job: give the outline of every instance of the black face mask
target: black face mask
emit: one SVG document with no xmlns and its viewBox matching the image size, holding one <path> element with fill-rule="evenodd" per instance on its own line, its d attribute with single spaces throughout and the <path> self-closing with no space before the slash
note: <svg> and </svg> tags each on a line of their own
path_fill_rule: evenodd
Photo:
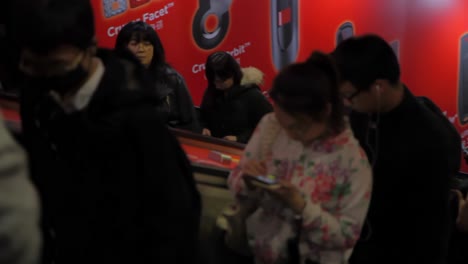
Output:
<svg viewBox="0 0 468 264">
<path fill-rule="evenodd" d="M 51 91 L 51 90 L 56 92 L 62 96 L 82 85 L 83 81 L 88 77 L 89 72 L 86 71 L 81 64 L 74 69 L 64 74 L 55 76 L 45 77 L 32 77 L 28 78 L 30 85 L 38 86 L 45 91 Z"/>
<path fill-rule="evenodd" d="M 352 111 L 352 107 L 350 106 L 344 106 L 344 114 L 348 116 L 350 115 Z"/>
</svg>

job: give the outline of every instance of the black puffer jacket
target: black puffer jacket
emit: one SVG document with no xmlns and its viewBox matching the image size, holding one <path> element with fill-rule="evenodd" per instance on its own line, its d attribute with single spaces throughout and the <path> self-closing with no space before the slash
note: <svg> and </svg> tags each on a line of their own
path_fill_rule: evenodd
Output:
<svg viewBox="0 0 468 264">
<path fill-rule="evenodd" d="M 247 70 L 243 69 L 244 76 L 241 85 L 233 87 L 226 93 L 209 87 L 205 92 L 201 106 L 201 113 L 204 127 L 209 129 L 214 137 L 222 138 L 226 136 L 236 136 L 239 143 L 247 143 L 261 118 L 267 113 L 272 112 L 272 107 L 265 96 L 262 93 L 258 85 L 261 79 L 253 77 L 252 74 L 256 74 L 256 70 Z"/>
<path fill-rule="evenodd" d="M 32 176 L 41 194 L 43 211 L 43 228 L 45 240 L 45 263 L 193 263 L 197 258 L 198 232 L 200 212 L 200 202 L 188 160 L 175 138 L 161 121 L 154 110 L 154 99 L 143 92 L 142 71 L 139 64 L 114 57 L 110 52 L 100 51 L 99 55 L 105 66 L 105 73 L 88 106 L 84 110 L 68 114 L 49 96 L 41 92 L 41 87 L 28 86 L 21 92 L 21 112 L 26 146 L 30 156 Z"/>
</svg>

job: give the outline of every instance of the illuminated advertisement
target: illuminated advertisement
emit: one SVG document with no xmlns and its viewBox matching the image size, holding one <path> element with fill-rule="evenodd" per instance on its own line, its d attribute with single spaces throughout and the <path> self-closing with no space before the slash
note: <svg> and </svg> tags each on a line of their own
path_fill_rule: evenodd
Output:
<svg viewBox="0 0 468 264">
<path fill-rule="evenodd" d="M 217 47 L 224 38 L 228 30 L 230 21 L 229 10 L 232 0 L 199 0 L 199 7 L 196 12 L 192 26 L 193 36 L 196 43 L 200 48 L 208 50 Z M 212 21 L 209 20 L 211 17 Z"/>
<path fill-rule="evenodd" d="M 464 125 L 468 123 L 468 34 L 466 34 L 461 38 L 460 49 L 460 57 L 459 74 L 458 107 L 458 115 L 460 123 Z"/>
<path fill-rule="evenodd" d="M 271 0 L 271 33 L 272 57 L 276 69 L 280 69 L 296 60 L 298 54 L 299 44 L 298 28 L 299 24 L 298 19 L 298 0 Z"/>
<path fill-rule="evenodd" d="M 468 140 L 468 22 L 466 18 L 467 0 L 442 1 L 340 0 L 173 0 L 91 0 L 95 11 L 96 29 L 99 46 L 113 48 L 117 36 L 121 28 L 130 21 L 145 21 L 157 31 L 164 45 L 167 61 L 185 78 L 195 104 L 200 104 L 206 85 L 204 62 L 210 53 L 220 50 L 230 52 L 243 67 L 253 66 L 265 73 L 264 91 L 268 90 L 276 73 L 285 66 L 296 61 L 304 61 L 314 49 L 330 53 L 338 43 L 354 35 L 371 33 L 380 35 L 390 44 L 398 58 L 402 69 L 402 80 L 414 94 L 428 96 L 440 107 L 447 117 Z"/>
<path fill-rule="evenodd" d="M 343 41 L 353 36 L 354 36 L 354 26 L 352 22 L 347 21 L 340 25 L 337 31 L 336 36 L 336 45 L 338 45 Z"/>
</svg>

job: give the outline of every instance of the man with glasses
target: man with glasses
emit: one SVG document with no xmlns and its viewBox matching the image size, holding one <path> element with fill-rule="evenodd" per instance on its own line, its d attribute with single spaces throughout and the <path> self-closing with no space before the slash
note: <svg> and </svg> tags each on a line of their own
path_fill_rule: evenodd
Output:
<svg viewBox="0 0 468 264">
<path fill-rule="evenodd" d="M 188 160 L 176 139 L 160 121 L 152 103 L 154 99 L 146 92 L 147 86 L 141 65 L 135 57 L 118 58 L 112 52 L 96 49 L 92 7 L 88 0 L 44 0 L 34 8 L 22 7 L 14 28 L 15 38 L 21 48 L 21 53 L 19 66 L 24 75 L 25 83 L 21 90 L 21 113 L 25 143 L 30 156 L 32 176 L 40 192 L 43 209 L 42 223 L 45 242 L 44 263 L 196 263 L 197 257 L 200 202 Z"/>
<path fill-rule="evenodd" d="M 400 69 L 398 60 L 388 43 L 378 36 L 368 35 L 348 39 L 341 43 L 332 54 L 336 61 L 342 78 L 341 91 L 346 103 L 352 108 L 350 119 L 353 130 L 366 152 L 373 166 L 374 177 L 373 192 L 366 226 L 350 260 L 351 264 L 398 263 L 445 263 L 447 254 L 448 234 L 448 217 L 449 177 L 453 171 L 448 157 L 450 150 L 444 141 L 451 137 L 442 119 L 418 101 L 400 80 Z"/>
</svg>

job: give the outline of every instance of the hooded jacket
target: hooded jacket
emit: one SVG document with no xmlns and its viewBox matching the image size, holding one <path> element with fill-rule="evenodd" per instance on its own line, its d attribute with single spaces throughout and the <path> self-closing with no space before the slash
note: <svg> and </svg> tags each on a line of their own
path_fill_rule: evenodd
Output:
<svg viewBox="0 0 468 264">
<path fill-rule="evenodd" d="M 259 86 L 263 81 L 263 73 L 254 67 L 242 68 L 243 77 L 240 85 L 235 86 L 231 88 L 226 92 L 218 90 L 215 88 L 208 87 L 204 95 L 201 106 L 201 115 L 204 127 L 210 130 L 212 136 L 220 138 L 227 136 L 236 136 L 239 143 L 247 143 L 258 123 L 264 115 L 272 111 L 272 107 L 268 100 L 262 93 Z"/>
<path fill-rule="evenodd" d="M 200 202 L 188 160 L 176 139 L 162 122 L 154 108 L 154 102 L 143 74 L 137 62 L 119 58 L 107 51 L 100 51 L 98 55 L 105 65 L 105 72 L 89 104 L 83 110 L 67 113 L 40 87 L 26 86 L 21 93 L 21 113 L 25 143 L 30 156 L 32 176 L 41 195 L 43 208 L 42 223 L 45 241 L 44 263 L 189 263 L 196 262 L 200 211 Z"/>
</svg>

